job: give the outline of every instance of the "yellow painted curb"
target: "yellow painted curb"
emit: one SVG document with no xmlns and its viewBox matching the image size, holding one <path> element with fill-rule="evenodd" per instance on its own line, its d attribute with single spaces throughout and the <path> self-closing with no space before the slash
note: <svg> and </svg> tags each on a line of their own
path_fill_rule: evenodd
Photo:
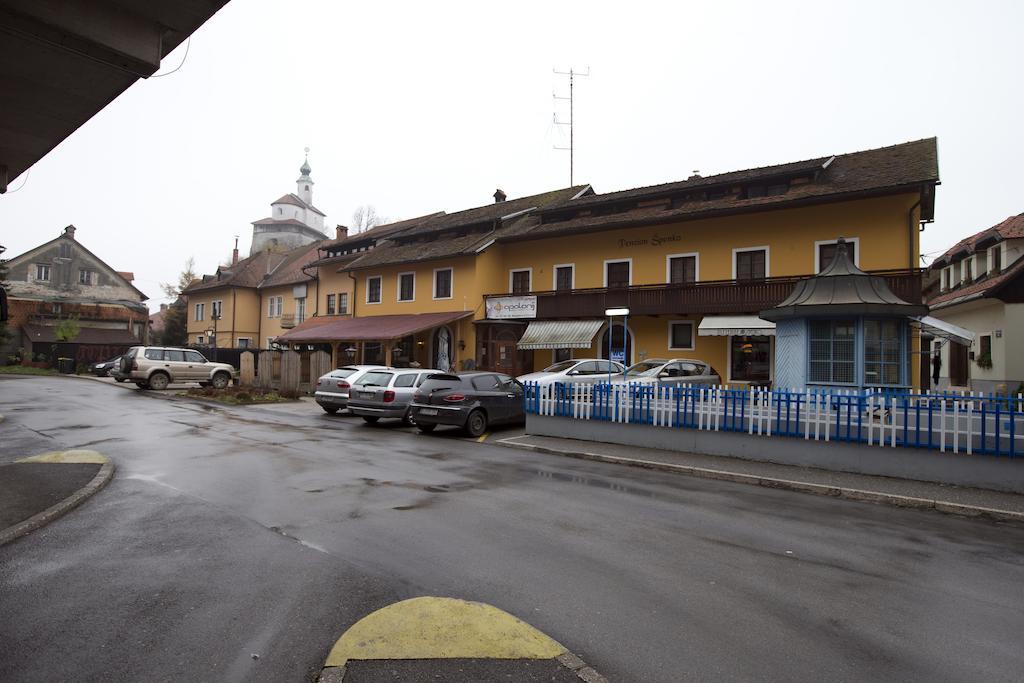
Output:
<svg viewBox="0 0 1024 683">
<path fill-rule="evenodd" d="M 93 450 L 75 449 L 76 450 L 58 451 L 53 451 L 17 460 L 18 463 L 51 463 L 74 464 L 104 464 L 108 462 L 107 457 Z"/>
<path fill-rule="evenodd" d="M 568 652 L 563 646 L 531 626 L 511 615 L 490 605 L 449 598 L 419 597 L 389 605 L 363 618 L 342 635 L 332 649 L 325 663 L 325 667 L 341 667 L 351 660 L 404 659 L 480 658 L 507 659 L 552 659 Z"/>
</svg>

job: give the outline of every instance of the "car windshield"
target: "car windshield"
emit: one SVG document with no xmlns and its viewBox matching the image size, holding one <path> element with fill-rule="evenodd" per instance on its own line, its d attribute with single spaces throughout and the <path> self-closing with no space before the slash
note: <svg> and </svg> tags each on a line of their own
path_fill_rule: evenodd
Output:
<svg viewBox="0 0 1024 683">
<path fill-rule="evenodd" d="M 564 372 L 564 371 L 568 370 L 579 362 L 571 359 L 570 361 L 564 361 L 550 366 L 544 369 L 543 372 L 552 373 Z"/>
<path fill-rule="evenodd" d="M 356 382 L 357 385 L 362 386 L 387 386 L 391 379 L 393 373 L 383 372 L 369 372 L 358 380 Z"/>
<path fill-rule="evenodd" d="M 664 361 L 641 361 L 628 368 L 627 374 L 633 376 L 648 377 L 652 377 L 657 375 L 659 369 L 664 365 Z"/>
</svg>

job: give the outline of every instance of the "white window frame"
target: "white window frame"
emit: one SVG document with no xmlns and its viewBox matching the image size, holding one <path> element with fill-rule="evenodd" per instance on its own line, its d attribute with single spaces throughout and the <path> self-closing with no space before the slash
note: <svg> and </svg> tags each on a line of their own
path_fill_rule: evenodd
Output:
<svg viewBox="0 0 1024 683">
<path fill-rule="evenodd" d="M 194 317 L 193 315 L 194 322 L 199 322 L 205 320 L 205 302 L 201 303 L 195 303 L 194 306 Z"/>
<path fill-rule="evenodd" d="M 52 270 L 51 265 L 47 264 L 34 264 L 36 267 L 36 275 L 35 280 L 47 282 L 51 281 L 52 277 Z M 40 269 L 45 269 L 46 277 L 44 278 L 39 277 Z"/>
<path fill-rule="evenodd" d="M 92 285 L 96 285 L 98 280 L 96 271 L 89 269 L 81 268 L 80 271 L 79 284 Z M 85 282 L 82 281 L 82 274 L 85 274 Z"/>
<path fill-rule="evenodd" d="M 692 351 L 695 350 L 696 334 L 696 328 L 695 321 L 691 320 L 676 319 L 678 320 L 668 320 L 667 331 L 667 349 L 672 350 Z M 691 332 L 691 346 L 687 347 L 677 347 L 673 346 L 673 326 L 677 324 L 686 324 L 690 326 Z"/>
<path fill-rule="evenodd" d="M 449 300 L 454 298 L 454 293 L 455 289 L 454 282 L 454 267 L 447 267 L 437 268 L 433 270 L 432 283 L 432 296 L 433 300 Z M 450 294 L 446 297 L 440 297 L 436 296 L 437 292 L 437 273 L 442 272 L 443 271 L 450 271 Z"/>
<path fill-rule="evenodd" d="M 820 247 L 824 245 L 831 245 L 838 244 L 838 238 L 830 240 L 822 240 L 814 242 L 814 274 L 818 274 L 821 270 L 820 257 Z M 845 242 L 854 244 L 854 263 L 859 269 L 860 265 L 861 249 L 859 237 L 844 237 Z M 766 272 L 767 270 L 767 256 L 766 254 Z"/>
<path fill-rule="evenodd" d="M 614 263 L 620 263 L 625 262 L 629 264 L 628 286 L 633 286 L 634 283 L 633 278 L 634 271 L 633 266 L 633 257 L 628 257 L 624 258 L 607 259 L 603 261 L 602 273 L 603 281 L 602 287 L 607 288 L 608 286 L 608 272 L 607 265 Z"/>
<path fill-rule="evenodd" d="M 211 320 L 216 316 L 223 317 L 223 300 L 215 300 L 211 302 Z"/>
<path fill-rule="evenodd" d="M 276 306 L 275 317 L 280 318 L 283 316 L 283 296 L 280 295 L 276 297 Z"/>
<path fill-rule="evenodd" d="M 325 315 L 335 315 L 337 312 L 337 293 L 327 293 L 325 296 Z"/>
<path fill-rule="evenodd" d="M 275 297 L 271 296 L 267 298 L 268 307 L 267 310 L 267 318 L 270 319 L 274 317 L 275 303 Z"/>
<path fill-rule="evenodd" d="M 941 277 L 940 282 L 940 291 L 949 291 L 952 287 L 952 268 L 948 266 L 940 270 Z"/>
<path fill-rule="evenodd" d="M 338 315 L 349 315 L 348 309 L 349 297 L 349 292 L 339 292 L 337 295 L 337 305 L 336 310 Z M 344 307 L 344 313 L 341 305 L 342 301 L 342 297 L 344 297 L 345 306 Z"/>
<path fill-rule="evenodd" d="M 383 275 L 373 275 L 371 276 L 366 276 L 364 281 L 365 297 L 365 303 L 369 305 L 380 305 L 383 301 Z M 369 297 L 370 290 L 369 283 L 372 279 L 377 279 L 380 281 L 380 285 L 378 289 L 380 298 L 378 301 L 371 301 Z"/>
<path fill-rule="evenodd" d="M 294 299 L 295 303 L 295 319 L 296 323 L 300 323 L 306 320 L 307 298 L 305 297 L 297 297 Z M 300 301 L 301 303 L 301 312 L 300 309 Z"/>
<path fill-rule="evenodd" d="M 408 303 L 415 302 L 416 298 L 416 271 L 405 271 L 397 274 L 396 281 L 396 301 L 400 303 Z M 401 287 L 402 277 L 408 275 L 412 275 L 412 298 L 408 299 L 401 299 Z"/>
<path fill-rule="evenodd" d="M 570 268 L 572 273 L 571 278 L 571 289 L 576 289 L 575 276 L 576 272 L 575 263 L 565 263 L 563 264 L 556 264 L 552 266 L 552 291 L 557 291 L 557 274 L 559 268 Z"/>
<path fill-rule="evenodd" d="M 995 261 L 991 254 L 996 251 L 1000 252 L 1000 256 L 999 260 L 1000 266 L 999 273 L 1004 269 L 1003 262 L 1002 243 L 999 243 L 989 249 L 987 256 L 987 273 L 993 273 L 993 265 Z"/>
<path fill-rule="evenodd" d="M 767 244 L 761 246 L 752 246 L 736 248 L 732 248 L 732 280 L 737 280 L 737 256 L 739 253 L 755 251 L 765 251 L 765 278 L 771 277 L 770 266 L 770 248 Z"/>
<path fill-rule="evenodd" d="M 508 291 L 511 295 L 513 291 L 513 278 L 515 273 L 526 272 L 529 274 L 529 286 L 527 290 L 528 292 L 533 291 L 533 267 L 528 267 L 526 268 L 519 268 L 509 269 L 509 274 L 508 283 L 509 281 Z"/>
<path fill-rule="evenodd" d="M 695 257 L 695 282 L 700 282 L 700 257 L 699 252 L 687 252 L 689 253 L 667 254 L 665 260 L 666 275 L 665 280 L 666 284 L 671 283 L 671 260 L 674 258 Z"/>
</svg>

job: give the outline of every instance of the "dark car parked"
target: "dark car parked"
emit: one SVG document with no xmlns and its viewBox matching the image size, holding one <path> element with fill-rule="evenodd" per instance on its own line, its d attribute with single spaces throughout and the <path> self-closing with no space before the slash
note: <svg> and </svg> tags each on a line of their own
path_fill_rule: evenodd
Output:
<svg viewBox="0 0 1024 683">
<path fill-rule="evenodd" d="M 89 366 L 89 371 L 97 377 L 105 377 L 111 374 L 112 371 L 118 368 L 121 356 L 118 356 L 110 360 L 103 362 L 98 362 L 94 363 Z"/>
<path fill-rule="evenodd" d="M 523 386 L 513 378 L 499 373 L 478 371 L 453 374 L 440 373 L 429 376 L 420 386 L 414 395 L 410 407 L 412 420 L 421 432 L 431 432 L 439 425 L 462 426 L 471 436 L 481 436 L 491 424 L 521 423 L 525 421 L 523 401 Z"/>
</svg>

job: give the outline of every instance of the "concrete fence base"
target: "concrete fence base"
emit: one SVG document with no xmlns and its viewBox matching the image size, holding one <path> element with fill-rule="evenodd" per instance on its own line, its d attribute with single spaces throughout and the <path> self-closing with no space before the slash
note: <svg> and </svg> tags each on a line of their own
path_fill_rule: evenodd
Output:
<svg viewBox="0 0 1024 683">
<path fill-rule="evenodd" d="M 969 455 L 908 448 L 892 448 L 840 442 L 815 441 L 783 436 L 762 436 L 743 433 L 649 426 L 527 414 L 526 434 L 610 443 L 808 467 L 844 472 L 892 477 L 1024 494 L 1024 457 L 1011 459 L 985 455 Z"/>
</svg>

